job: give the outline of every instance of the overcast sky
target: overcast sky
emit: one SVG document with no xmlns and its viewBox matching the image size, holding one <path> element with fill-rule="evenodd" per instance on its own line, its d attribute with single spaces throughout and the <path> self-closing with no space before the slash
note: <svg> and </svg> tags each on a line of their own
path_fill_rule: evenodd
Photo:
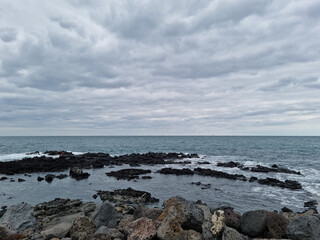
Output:
<svg viewBox="0 0 320 240">
<path fill-rule="evenodd" d="M 285 0 L 170 0 L 86 1 L 78 0 L 60 1 L 0 0 L 0 135 L 320 135 L 320 0 L 289 1 Z"/>
</svg>

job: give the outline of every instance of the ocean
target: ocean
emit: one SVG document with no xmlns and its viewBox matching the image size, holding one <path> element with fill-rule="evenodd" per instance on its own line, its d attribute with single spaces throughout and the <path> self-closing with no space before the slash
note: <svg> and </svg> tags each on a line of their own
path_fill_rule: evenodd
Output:
<svg viewBox="0 0 320 240">
<path fill-rule="evenodd" d="M 111 177 L 107 177 L 105 173 L 123 168 L 129 168 L 129 166 L 117 166 L 113 168 L 94 169 L 84 170 L 91 174 L 90 178 L 79 181 L 69 178 L 60 180 L 56 179 L 51 183 L 37 181 L 37 176 L 44 176 L 48 173 L 34 173 L 29 177 L 22 174 L 12 176 L 13 179 L 24 178 L 25 182 L 0 181 L 0 206 L 8 206 L 22 202 L 33 204 L 52 200 L 57 197 L 99 202 L 101 200 L 91 198 L 98 190 L 112 190 L 129 187 L 150 192 L 155 197 L 160 198 L 160 203 L 170 197 L 179 195 L 189 200 L 201 200 L 212 207 L 231 206 L 240 212 L 257 209 L 278 210 L 285 206 L 295 211 L 304 211 L 304 202 L 320 199 L 320 137 L 298 137 L 208 136 L 102 136 L 92 137 L 69 136 L 71 137 L 0 137 L 0 161 L 10 161 L 30 157 L 25 154 L 36 151 L 43 152 L 47 150 L 64 150 L 79 154 L 87 152 L 101 152 L 116 155 L 135 153 L 158 152 L 171 152 L 194 153 L 199 155 L 200 159 L 191 159 L 191 164 L 167 166 L 177 168 L 198 168 L 197 161 L 209 161 L 210 165 L 200 166 L 230 173 L 242 174 L 249 178 L 253 176 L 260 178 L 272 177 L 281 180 L 296 180 L 302 184 L 303 190 L 292 190 L 246 182 L 202 176 L 186 176 L 162 175 L 154 172 L 166 166 L 141 166 L 140 168 L 152 170 L 152 179 L 139 179 L 135 181 L 117 180 Z M 217 162 L 228 162 L 231 161 L 239 162 L 247 166 L 253 166 L 257 165 L 270 166 L 274 164 L 301 172 L 301 175 L 278 173 L 259 173 L 244 171 L 237 168 L 227 168 L 217 167 Z M 199 181 L 205 184 L 211 184 L 211 188 L 205 189 L 190 183 Z"/>
</svg>

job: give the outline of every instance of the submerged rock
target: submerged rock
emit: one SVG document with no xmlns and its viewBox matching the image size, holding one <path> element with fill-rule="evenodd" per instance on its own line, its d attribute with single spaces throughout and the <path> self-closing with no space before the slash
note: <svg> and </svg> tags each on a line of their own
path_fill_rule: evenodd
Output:
<svg viewBox="0 0 320 240">
<path fill-rule="evenodd" d="M 74 167 L 70 169 L 69 174 L 71 177 L 77 180 L 80 180 L 88 178 L 90 175 L 89 173 L 83 172 L 84 171 L 80 168 L 78 167 Z"/>
<path fill-rule="evenodd" d="M 151 170 L 137 169 L 124 169 L 117 171 L 112 171 L 105 174 L 108 176 L 116 177 L 117 179 L 118 180 L 123 179 L 127 180 L 138 179 L 140 174 L 141 175 L 151 173 Z"/>
<path fill-rule="evenodd" d="M 176 169 L 168 168 L 165 168 L 158 170 L 157 173 L 166 174 L 183 175 L 192 175 L 195 173 L 190 169 L 185 168 L 183 169 Z"/>
<path fill-rule="evenodd" d="M 98 193 L 97 193 L 100 197 L 102 201 L 107 201 L 120 204 L 146 204 L 159 202 L 159 199 L 152 197 L 150 193 L 143 191 L 135 190 L 131 188 L 126 188 L 128 189 L 118 189 L 112 192 L 113 191 L 98 191 Z"/>
<path fill-rule="evenodd" d="M 289 180 L 281 181 L 277 179 L 271 178 L 268 178 L 264 179 L 259 179 L 258 182 L 259 184 L 272 186 L 276 187 L 287 188 L 293 190 L 298 190 L 302 189 L 302 185 L 297 181 Z"/>
</svg>

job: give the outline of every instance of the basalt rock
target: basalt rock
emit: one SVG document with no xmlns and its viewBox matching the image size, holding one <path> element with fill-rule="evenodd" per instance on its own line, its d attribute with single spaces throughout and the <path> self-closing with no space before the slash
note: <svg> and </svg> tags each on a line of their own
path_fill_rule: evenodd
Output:
<svg viewBox="0 0 320 240">
<path fill-rule="evenodd" d="M 135 190 L 131 188 L 126 188 L 128 189 L 118 189 L 112 192 L 113 191 L 98 191 L 98 193 L 97 193 L 100 197 L 102 201 L 107 201 L 120 204 L 147 204 L 159 202 L 159 199 L 152 197 L 150 193 L 143 191 Z"/>
<path fill-rule="evenodd" d="M 272 186 L 276 187 L 287 188 L 293 190 L 298 190 L 302 189 L 302 185 L 299 182 L 291 180 L 280 181 L 280 180 L 272 178 L 268 178 L 264 179 L 259 179 L 258 182 L 259 184 Z"/>
<path fill-rule="evenodd" d="M 110 227 L 112 228 L 117 226 L 120 221 L 123 217 L 122 215 L 115 211 L 114 205 L 107 201 L 105 201 L 99 205 L 91 215 L 91 217 L 94 221 L 97 228 L 104 226 Z"/>
<path fill-rule="evenodd" d="M 89 173 L 83 172 L 84 171 L 80 168 L 78 167 L 74 167 L 70 169 L 69 174 L 71 177 L 77 180 L 80 180 L 88 178 L 90 175 Z"/>
<path fill-rule="evenodd" d="M 293 240 L 316 240 L 320 239 L 320 215 L 314 215 L 310 216 L 307 216 L 301 217 L 289 223 L 287 230 L 288 237 Z"/>
<path fill-rule="evenodd" d="M 197 174 L 205 176 L 209 176 L 219 178 L 223 178 L 230 179 L 234 180 L 247 181 L 246 177 L 244 175 L 236 174 L 231 174 L 223 172 L 210 169 L 197 168 L 193 171 Z"/>
<path fill-rule="evenodd" d="M 151 173 L 151 170 L 137 169 L 124 169 L 117 171 L 112 171 L 105 174 L 108 176 L 116 177 L 118 181 L 119 180 L 122 179 L 127 180 L 138 179 L 140 174 L 141 175 Z"/>
<path fill-rule="evenodd" d="M 256 210 L 258 211 L 250 211 L 243 214 L 241 220 L 241 231 L 245 234 L 251 237 L 261 237 L 266 232 L 267 228 L 268 215 L 266 211 L 260 210 Z"/>
<path fill-rule="evenodd" d="M 176 169 L 168 168 L 165 168 L 158 170 L 157 173 L 166 174 L 183 175 L 192 175 L 195 173 L 190 169 L 185 168 L 181 169 Z"/>
<path fill-rule="evenodd" d="M 195 154 L 171 153 L 152 153 L 152 152 L 141 154 L 135 153 L 111 157 L 108 153 L 88 153 L 77 155 L 75 155 L 69 152 L 61 151 L 48 151 L 44 153 L 51 156 L 48 157 L 43 155 L 25 158 L 21 160 L 2 162 L 0 162 L 0 173 L 10 175 L 24 173 L 47 172 L 58 172 L 67 170 L 74 167 L 85 168 L 96 168 L 106 166 L 110 166 L 127 164 L 142 165 L 173 164 L 181 164 L 189 162 L 187 161 L 175 161 L 187 158 L 198 158 L 199 156 Z M 59 156 L 57 157 L 50 157 L 52 156 Z"/>
</svg>

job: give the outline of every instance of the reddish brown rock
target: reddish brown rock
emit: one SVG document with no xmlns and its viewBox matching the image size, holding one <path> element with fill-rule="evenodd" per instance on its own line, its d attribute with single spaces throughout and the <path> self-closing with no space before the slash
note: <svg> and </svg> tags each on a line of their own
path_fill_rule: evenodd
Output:
<svg viewBox="0 0 320 240">
<path fill-rule="evenodd" d="M 159 223 L 147 218 L 143 217 L 136 220 L 128 224 L 127 228 L 128 236 L 127 240 L 149 240 L 153 239 L 156 235 L 159 224 Z"/>
</svg>

